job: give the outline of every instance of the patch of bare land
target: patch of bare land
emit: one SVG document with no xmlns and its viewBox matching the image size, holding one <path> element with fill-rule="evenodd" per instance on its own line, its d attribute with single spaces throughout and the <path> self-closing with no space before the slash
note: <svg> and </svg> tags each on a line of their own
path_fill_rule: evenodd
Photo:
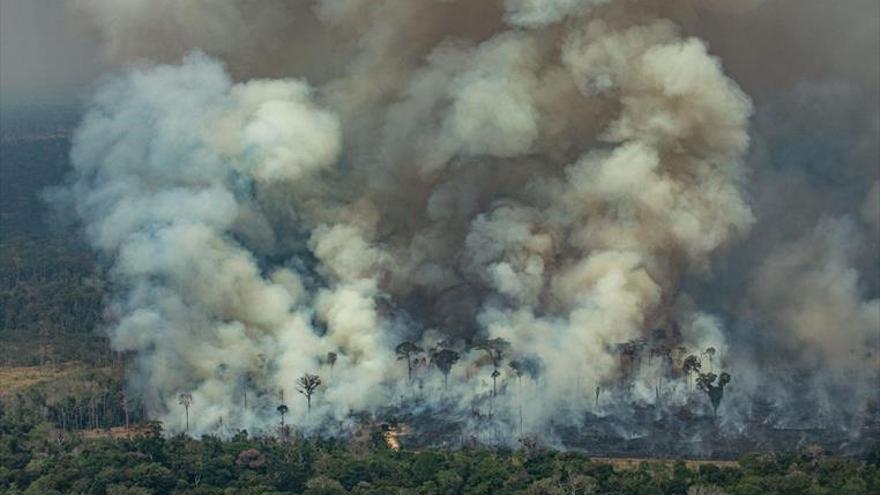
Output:
<svg viewBox="0 0 880 495">
<path fill-rule="evenodd" d="M 72 362 L 57 366 L 42 366 L 0 367 L 0 398 L 12 395 L 18 392 L 34 386 L 56 381 L 73 376 L 77 373 L 83 371 L 87 368 L 81 363 Z"/>
<path fill-rule="evenodd" d="M 127 428 L 123 426 L 107 428 L 88 429 L 82 430 L 79 434 L 84 438 L 89 439 L 110 438 L 114 439 L 125 438 L 133 438 L 138 436 L 147 434 L 149 431 L 144 425 L 135 425 Z"/>
</svg>

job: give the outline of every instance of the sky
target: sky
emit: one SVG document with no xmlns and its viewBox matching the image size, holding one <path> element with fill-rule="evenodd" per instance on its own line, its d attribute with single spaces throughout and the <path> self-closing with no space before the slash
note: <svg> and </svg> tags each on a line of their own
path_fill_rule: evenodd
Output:
<svg viewBox="0 0 880 495">
<path fill-rule="evenodd" d="M 0 0 L 0 100 L 3 104 L 18 103 L 71 103 L 77 101 L 95 78 L 103 71 L 98 45 L 71 13 L 69 8 L 70 0 Z"/>
</svg>

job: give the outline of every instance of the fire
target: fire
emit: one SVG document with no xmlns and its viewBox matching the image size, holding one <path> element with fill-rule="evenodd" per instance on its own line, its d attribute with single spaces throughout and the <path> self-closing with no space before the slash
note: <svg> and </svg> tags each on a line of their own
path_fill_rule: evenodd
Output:
<svg viewBox="0 0 880 495">
<path fill-rule="evenodd" d="M 389 428 L 384 434 L 385 441 L 389 448 L 395 451 L 400 451 L 400 443 L 398 437 L 399 433 L 396 428 Z"/>
<path fill-rule="evenodd" d="M 399 451 L 401 449 L 400 436 L 407 435 L 410 429 L 405 425 L 398 425 L 382 424 L 381 426 L 386 444 L 389 448 L 395 451 Z"/>
</svg>

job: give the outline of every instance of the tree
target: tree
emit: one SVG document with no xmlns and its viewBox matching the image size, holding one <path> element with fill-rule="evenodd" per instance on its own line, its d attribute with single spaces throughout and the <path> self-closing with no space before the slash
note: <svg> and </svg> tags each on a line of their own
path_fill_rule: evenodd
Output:
<svg viewBox="0 0 880 495">
<path fill-rule="evenodd" d="M 188 431 L 189 425 L 188 415 L 188 411 L 193 399 L 191 394 L 187 392 L 179 394 L 179 404 L 185 408 L 186 422 L 186 431 Z"/>
<path fill-rule="evenodd" d="M 505 353 L 510 348 L 510 344 L 505 340 L 501 338 L 495 338 L 482 341 L 475 345 L 476 349 L 482 350 L 487 353 L 493 365 L 496 369 L 499 367 Z"/>
<path fill-rule="evenodd" d="M 538 386 L 538 382 L 545 366 L 541 357 L 536 355 L 530 355 L 519 359 L 525 373 L 528 374 L 535 384 L 536 390 Z"/>
<path fill-rule="evenodd" d="M 444 389 L 448 389 L 448 376 L 452 367 L 460 358 L 459 353 L 449 349 L 442 349 L 434 352 L 432 355 L 432 362 L 435 363 L 444 375 Z"/>
<path fill-rule="evenodd" d="M 317 375 L 306 373 L 297 380 L 297 391 L 307 398 L 308 409 L 309 413 L 311 409 L 311 400 L 312 396 L 316 390 L 322 383 L 321 378 Z"/>
<path fill-rule="evenodd" d="M 285 414 L 289 411 L 289 407 L 282 403 L 276 409 L 279 413 L 281 417 L 281 425 L 282 433 L 284 430 L 284 425 L 285 427 L 284 418 Z"/>
<path fill-rule="evenodd" d="M 525 374 L 525 368 L 522 362 L 518 360 L 514 360 L 509 363 L 510 368 L 514 371 L 514 373 L 517 378 L 517 392 L 519 420 L 519 425 L 520 435 L 523 435 L 523 411 L 521 389 L 522 376 Z"/>
<path fill-rule="evenodd" d="M 482 350 L 487 353 L 492 363 L 493 367 L 492 377 L 493 381 L 493 397 L 497 395 L 496 381 L 498 376 L 500 376 L 499 368 L 505 354 L 510 347 L 510 344 L 505 340 L 501 338 L 495 338 L 486 340 L 477 344 L 474 348 Z"/>
<path fill-rule="evenodd" d="M 701 363 L 699 359 L 694 355 L 688 355 L 684 360 L 682 364 L 682 369 L 687 377 L 688 379 L 688 386 L 690 389 L 690 380 L 692 374 L 698 374 L 701 369 Z"/>
<path fill-rule="evenodd" d="M 125 428 L 127 436 L 130 434 L 129 429 L 129 414 L 128 401 L 127 394 L 123 391 L 121 399 L 121 404 L 124 416 Z"/>
<path fill-rule="evenodd" d="M 255 381 L 256 377 L 256 373 L 252 371 L 247 371 L 244 376 L 244 393 L 243 397 L 244 401 L 244 409 L 246 410 L 248 407 L 248 389 L 252 386 Z"/>
<path fill-rule="evenodd" d="M 410 382 L 412 379 L 412 356 L 423 351 L 424 350 L 417 345 L 408 341 L 404 341 L 397 346 L 395 350 L 398 360 L 407 360 L 408 378 Z"/>
<path fill-rule="evenodd" d="M 281 430 L 283 436 L 285 429 L 284 416 L 289 410 L 288 406 L 284 402 L 284 391 L 282 388 L 279 392 L 280 404 L 275 410 L 280 413 L 281 419 Z"/>
<path fill-rule="evenodd" d="M 333 352 L 328 352 L 326 358 L 326 360 L 329 366 L 330 370 L 330 375 L 332 379 L 333 376 L 333 369 L 335 364 L 337 360 L 337 353 Z"/>
<path fill-rule="evenodd" d="M 501 374 L 498 369 L 494 369 L 491 375 L 493 382 L 493 396 L 497 396 L 497 390 L 496 383 L 498 376 L 499 378 Z"/>
<path fill-rule="evenodd" d="M 720 376 L 716 376 L 715 374 L 710 372 L 705 374 L 701 373 L 696 381 L 699 388 L 708 394 L 713 408 L 713 413 L 717 418 L 717 410 L 723 397 L 724 389 L 726 385 L 730 382 L 731 377 L 727 372 L 722 372 Z M 715 383 L 717 377 L 717 384 Z"/>
</svg>

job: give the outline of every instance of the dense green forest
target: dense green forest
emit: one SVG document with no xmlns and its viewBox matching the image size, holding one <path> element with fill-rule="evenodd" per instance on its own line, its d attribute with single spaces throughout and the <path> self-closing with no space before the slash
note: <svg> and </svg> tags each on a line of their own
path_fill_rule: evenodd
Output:
<svg viewBox="0 0 880 495">
<path fill-rule="evenodd" d="M 388 447 L 381 429 L 376 428 L 345 442 L 329 439 L 305 440 L 294 435 L 283 438 L 251 438 L 244 431 L 227 440 L 206 436 L 199 440 L 178 436 L 166 439 L 156 423 L 129 438 L 107 438 L 89 439 L 57 429 L 21 409 L 0 410 L 0 492 L 11 494 L 234 494 L 373 495 L 435 494 L 486 495 L 686 494 L 691 495 L 856 495 L 880 492 L 880 453 L 876 452 L 864 462 L 827 456 L 814 447 L 795 453 L 745 455 L 737 463 L 689 465 L 683 462 L 642 462 L 632 467 L 621 467 L 609 462 L 531 446 L 517 450 L 488 449 L 397 451 Z"/>
<path fill-rule="evenodd" d="M 18 236 L 0 241 L 0 339 L 4 343 L 0 362 L 7 366 L 23 366 L 51 364 L 75 360 L 95 364 L 105 363 L 112 358 L 106 338 L 98 332 L 102 315 L 102 297 L 93 261 L 88 254 L 71 248 L 64 238 L 36 238 L 25 236 Z"/>
</svg>

